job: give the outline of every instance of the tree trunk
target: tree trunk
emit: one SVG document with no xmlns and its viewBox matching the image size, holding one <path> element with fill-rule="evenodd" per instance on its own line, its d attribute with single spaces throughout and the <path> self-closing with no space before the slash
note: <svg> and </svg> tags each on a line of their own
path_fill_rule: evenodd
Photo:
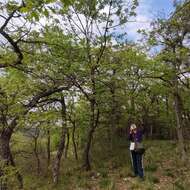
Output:
<svg viewBox="0 0 190 190">
<path fill-rule="evenodd" d="M 112 96 L 111 105 L 111 113 L 110 122 L 110 126 L 109 131 L 110 137 L 109 141 L 110 139 L 110 149 L 111 153 L 113 151 L 114 137 L 116 126 L 116 119 L 117 121 L 116 114 L 116 107 L 115 92 L 115 86 L 113 86 L 113 88 L 111 90 L 111 96 L 112 94 L 111 98 Z"/>
<path fill-rule="evenodd" d="M 116 108 L 117 106 L 115 93 L 116 89 L 116 82 L 114 78 L 115 78 L 116 70 L 117 69 L 113 69 L 112 72 L 113 72 L 112 75 L 113 79 L 112 79 L 110 91 L 111 95 L 111 115 L 110 119 L 109 134 L 109 138 L 110 144 L 109 149 L 110 147 L 110 152 L 112 152 L 113 151 L 114 137 L 116 126 L 117 118 L 116 113 L 117 115 L 117 110 Z"/>
<path fill-rule="evenodd" d="M 91 110 L 90 125 L 90 129 L 89 129 L 87 138 L 86 145 L 84 151 L 84 162 L 83 167 L 87 170 L 85 171 L 91 170 L 90 157 L 90 152 L 91 146 L 93 135 L 97 126 L 98 126 L 99 118 L 99 110 L 97 110 L 96 118 L 95 115 L 95 101 L 93 100 L 89 103 L 91 103 Z"/>
<path fill-rule="evenodd" d="M 70 139 L 69 129 L 68 131 L 67 129 L 67 138 L 65 150 L 65 158 L 67 158 L 68 154 L 69 145 Z"/>
<path fill-rule="evenodd" d="M 7 180 L 5 171 L 6 167 L 10 164 L 11 166 L 16 167 L 16 165 L 14 161 L 13 157 L 11 153 L 10 146 L 10 141 L 13 131 L 13 129 L 8 127 L 2 130 L 0 136 L 0 179 L 0 190 L 7 190 L 8 188 Z M 21 174 L 17 171 L 16 173 L 19 184 L 19 188 L 22 189 L 23 187 L 23 180 Z"/>
<path fill-rule="evenodd" d="M 174 93 L 174 107 L 175 111 L 176 121 L 177 126 L 176 127 L 178 139 L 180 154 L 181 152 L 181 158 L 184 163 L 187 157 L 186 156 L 184 141 L 183 132 L 182 122 L 183 124 L 182 119 L 181 104 L 181 99 L 178 93 Z"/>
<path fill-rule="evenodd" d="M 7 129 L 3 129 L 0 136 L 0 189 L 3 190 L 7 190 L 8 188 L 7 180 L 5 170 L 8 165 L 9 165 L 10 157 L 10 149 L 9 145 L 11 136 L 12 134 L 11 130 L 8 129 L 10 128 L 5 128 Z"/>
<path fill-rule="evenodd" d="M 150 128 L 150 139 L 153 139 L 153 125 L 151 123 Z"/>
<path fill-rule="evenodd" d="M 74 150 L 75 159 L 78 161 L 78 159 L 77 146 L 75 140 L 75 136 L 76 124 L 74 120 L 73 122 L 73 126 L 72 135 L 72 139 Z"/>
<path fill-rule="evenodd" d="M 37 164 L 37 174 L 40 175 L 41 171 L 41 167 L 40 160 L 38 152 L 38 142 L 37 141 L 38 137 L 34 137 L 34 153 L 36 158 Z"/>
<path fill-rule="evenodd" d="M 22 176 L 19 172 L 18 170 L 16 173 L 17 179 L 19 183 L 19 189 L 23 189 L 23 177 Z M 10 162 L 11 166 L 16 167 L 16 165 L 13 158 L 11 151 L 10 152 Z"/>
<path fill-rule="evenodd" d="M 84 150 L 84 164 L 83 166 L 87 171 L 91 169 L 91 166 L 89 156 L 91 145 L 91 143 L 93 135 L 95 128 L 94 119 L 95 121 L 95 102 L 93 101 L 91 101 L 91 112 L 90 123 L 90 127 L 87 138 L 86 146 Z"/>
<path fill-rule="evenodd" d="M 51 141 L 50 136 L 50 131 L 48 128 L 47 133 L 47 170 L 48 170 L 50 163 L 51 156 L 50 153 L 51 149 L 50 151 L 50 145 Z"/>
<path fill-rule="evenodd" d="M 57 152 L 53 166 L 53 181 L 56 185 L 58 183 L 60 167 L 61 159 L 64 151 L 65 145 L 65 140 L 67 132 L 66 123 L 66 107 L 64 97 L 61 99 L 62 111 L 61 109 L 62 121 L 62 127 L 61 136 Z"/>
<path fill-rule="evenodd" d="M 61 140 L 60 140 L 56 156 L 53 167 L 53 181 L 56 185 L 58 182 L 59 177 L 60 165 L 62 156 L 64 151 L 65 145 L 65 139 L 67 131 L 66 129 L 62 129 L 62 131 Z"/>
</svg>

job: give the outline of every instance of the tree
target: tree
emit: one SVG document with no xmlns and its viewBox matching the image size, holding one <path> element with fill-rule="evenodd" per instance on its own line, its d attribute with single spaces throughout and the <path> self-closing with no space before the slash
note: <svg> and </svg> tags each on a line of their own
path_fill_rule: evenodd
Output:
<svg viewBox="0 0 190 190">
<path fill-rule="evenodd" d="M 150 34 L 150 42 L 156 45 L 162 45 L 163 49 L 159 56 L 161 61 L 165 64 L 164 68 L 168 68 L 166 70 L 162 70 L 159 77 L 157 73 L 157 78 L 158 78 L 165 82 L 169 87 L 171 93 L 173 97 L 174 107 L 176 119 L 176 127 L 179 143 L 180 152 L 182 157 L 182 160 L 186 161 L 186 156 L 184 143 L 183 130 L 183 108 L 182 95 L 181 93 L 184 87 L 187 87 L 187 85 L 183 86 L 186 82 L 184 81 L 189 79 L 183 75 L 189 73 L 188 65 L 189 59 L 188 51 L 189 52 L 188 44 L 186 43 L 190 33 L 189 29 L 189 25 L 188 21 L 190 17 L 189 13 L 190 5 L 188 1 L 183 4 L 179 6 L 173 14 L 168 20 L 158 19 L 153 25 L 153 30 Z"/>
<path fill-rule="evenodd" d="M 90 1 L 75 2 L 70 8 L 69 6 L 68 15 L 62 14 L 65 22 L 63 22 L 67 27 L 67 32 L 72 34 L 75 40 L 79 42 L 81 50 L 82 61 L 81 59 L 80 62 L 82 69 L 80 74 L 79 71 L 71 76 L 73 83 L 83 94 L 86 98 L 89 103 L 90 109 L 90 119 L 88 133 L 86 143 L 84 150 L 84 154 L 83 159 L 84 160 L 83 167 L 87 170 L 91 169 L 89 154 L 90 154 L 91 144 L 94 132 L 98 125 L 99 121 L 99 116 L 100 112 L 98 103 L 97 99 L 98 95 L 97 87 L 98 83 L 98 79 L 100 70 L 100 66 L 103 62 L 104 52 L 106 51 L 107 45 L 111 45 L 112 37 L 111 30 L 127 22 L 130 15 L 133 16 L 135 8 L 138 4 L 137 1 L 133 1 L 128 7 L 125 7 L 123 1 L 112 0 L 108 1 L 97 1 L 94 0 Z"/>
</svg>

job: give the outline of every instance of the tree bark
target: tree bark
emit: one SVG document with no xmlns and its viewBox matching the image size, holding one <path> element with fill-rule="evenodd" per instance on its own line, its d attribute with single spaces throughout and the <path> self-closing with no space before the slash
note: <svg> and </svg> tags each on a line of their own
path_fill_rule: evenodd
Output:
<svg viewBox="0 0 190 190">
<path fill-rule="evenodd" d="M 75 135 L 76 127 L 76 123 L 77 122 L 73 121 L 73 126 L 72 135 L 72 139 L 74 151 L 75 158 L 78 162 L 78 158 L 77 147 L 75 140 Z"/>
<path fill-rule="evenodd" d="M 39 137 L 34 137 L 34 153 L 36 158 L 37 164 L 37 174 L 40 175 L 41 171 L 41 167 L 40 160 L 38 152 L 38 140 L 37 142 L 38 138 Z"/>
<path fill-rule="evenodd" d="M 11 136 L 12 134 L 12 130 L 8 129 L 10 128 L 6 128 L 2 130 L 0 136 L 0 179 L 1 177 L 0 184 L 0 189 L 3 190 L 7 190 L 8 188 L 7 180 L 5 172 L 6 167 L 9 165 L 10 157 L 11 153 L 10 155 L 10 149 L 9 145 Z"/>
<path fill-rule="evenodd" d="M 69 130 L 67 130 L 67 138 L 65 150 L 65 158 L 67 158 L 68 154 L 69 145 L 70 141 L 70 137 Z"/>
<path fill-rule="evenodd" d="M 8 188 L 7 180 L 5 172 L 6 167 L 9 165 L 16 167 L 16 165 L 13 158 L 10 148 L 10 141 L 13 131 L 13 129 L 9 127 L 3 128 L 0 134 L 0 178 L 3 177 L 3 179 L 0 179 L 0 189 L 3 190 L 7 190 Z M 22 189 L 23 187 L 23 180 L 21 175 L 17 170 L 16 174 L 19 184 L 19 188 Z"/>
<path fill-rule="evenodd" d="M 56 185 L 58 183 L 60 167 L 61 159 L 64 151 L 65 145 L 65 140 L 67 132 L 66 123 L 66 107 L 64 97 L 63 97 L 60 102 L 61 102 L 62 108 L 61 112 L 62 120 L 62 127 L 61 136 L 57 152 L 53 166 L 53 181 Z"/>
<path fill-rule="evenodd" d="M 110 144 L 110 150 L 112 153 L 113 149 L 114 139 L 114 135 L 116 127 L 117 118 L 116 113 L 117 115 L 117 110 L 116 108 L 117 106 L 115 94 L 115 81 L 112 81 L 112 86 L 110 90 L 111 94 L 111 112 L 110 123 L 109 132 L 110 138 L 109 136 Z M 113 77 L 115 76 L 116 72 L 116 70 L 113 70 Z"/>
<path fill-rule="evenodd" d="M 174 105 L 176 120 L 176 127 L 178 139 L 180 154 L 181 152 L 181 158 L 183 162 L 185 162 L 187 157 L 186 155 L 184 141 L 183 132 L 183 128 L 182 123 L 183 123 L 182 119 L 181 104 L 181 99 L 178 93 L 176 93 L 178 92 L 174 93 Z"/>
<path fill-rule="evenodd" d="M 50 131 L 48 128 L 47 133 L 47 170 L 48 170 L 50 163 L 51 156 L 50 153 L 51 150 L 50 149 L 51 138 L 50 137 Z"/>
<path fill-rule="evenodd" d="M 150 128 L 150 134 L 149 132 L 150 136 L 150 139 L 153 139 L 153 125 L 151 123 Z"/>
<path fill-rule="evenodd" d="M 16 172 L 17 179 L 19 183 L 19 189 L 23 189 L 23 178 L 19 171 Z M 11 151 L 10 152 L 10 164 L 14 167 L 16 167 L 16 165 L 13 158 Z"/>
<path fill-rule="evenodd" d="M 90 156 L 90 152 L 91 146 L 93 135 L 97 126 L 98 126 L 99 118 L 99 110 L 97 110 L 97 114 L 95 114 L 95 102 L 93 99 L 90 103 L 91 107 L 91 113 L 90 122 L 90 126 L 87 137 L 86 145 L 84 151 L 84 162 L 83 166 L 86 170 L 87 171 L 91 170 Z"/>
<path fill-rule="evenodd" d="M 91 143 L 93 135 L 95 128 L 94 122 L 95 118 L 95 102 L 93 101 L 91 101 L 91 109 L 90 124 L 90 130 L 89 128 L 87 139 L 86 146 L 84 150 L 84 164 L 83 166 L 87 171 L 91 169 L 91 166 L 89 156 L 91 145 Z"/>
</svg>

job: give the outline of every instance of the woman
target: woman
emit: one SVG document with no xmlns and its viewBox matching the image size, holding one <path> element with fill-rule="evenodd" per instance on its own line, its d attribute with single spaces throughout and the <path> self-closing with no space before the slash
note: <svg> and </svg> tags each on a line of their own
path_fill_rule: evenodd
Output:
<svg viewBox="0 0 190 190">
<path fill-rule="evenodd" d="M 133 123 L 130 127 L 129 139 L 130 141 L 130 150 L 131 154 L 132 162 L 134 173 L 134 177 L 138 176 L 142 179 L 144 179 L 144 171 L 142 162 L 143 152 L 144 148 L 143 150 L 142 146 L 143 130 L 139 128 L 134 124 Z"/>
</svg>

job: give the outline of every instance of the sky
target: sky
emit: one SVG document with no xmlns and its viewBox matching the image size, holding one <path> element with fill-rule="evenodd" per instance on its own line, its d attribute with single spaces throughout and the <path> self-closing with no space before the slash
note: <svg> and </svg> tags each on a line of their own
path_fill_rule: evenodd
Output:
<svg viewBox="0 0 190 190">
<path fill-rule="evenodd" d="M 134 19 L 132 19 L 138 21 L 136 22 L 128 23 L 125 29 L 127 31 L 128 35 L 128 39 L 132 40 L 133 41 L 137 41 L 140 37 L 138 33 L 137 32 L 138 29 L 145 29 L 149 30 L 150 28 L 150 22 L 155 19 L 155 18 L 160 17 L 168 18 L 173 10 L 174 10 L 173 3 L 174 0 L 139 0 L 139 5 L 137 9 L 137 17 Z"/>
<path fill-rule="evenodd" d="M 173 1 L 175 0 L 137 0 L 139 1 L 139 5 L 136 11 L 137 11 L 137 15 L 136 18 L 130 18 L 134 21 L 135 19 L 135 22 L 130 22 L 118 31 L 115 33 L 119 33 L 127 32 L 128 35 L 127 38 L 129 41 L 133 41 L 137 42 L 141 37 L 137 32 L 138 29 L 141 29 L 150 30 L 150 22 L 154 19 L 158 17 L 165 17 L 165 18 L 169 17 L 169 16 L 173 10 Z M 2 24 L 2 19 L 0 16 L 0 27 Z M 0 2 L 5 2 L 5 0 L 0 0 Z M 0 36 L 0 39 L 2 39 L 2 36 Z M 44 20 L 45 19 L 41 20 L 44 21 Z M 129 0 L 125 0 L 127 1 Z"/>
</svg>

